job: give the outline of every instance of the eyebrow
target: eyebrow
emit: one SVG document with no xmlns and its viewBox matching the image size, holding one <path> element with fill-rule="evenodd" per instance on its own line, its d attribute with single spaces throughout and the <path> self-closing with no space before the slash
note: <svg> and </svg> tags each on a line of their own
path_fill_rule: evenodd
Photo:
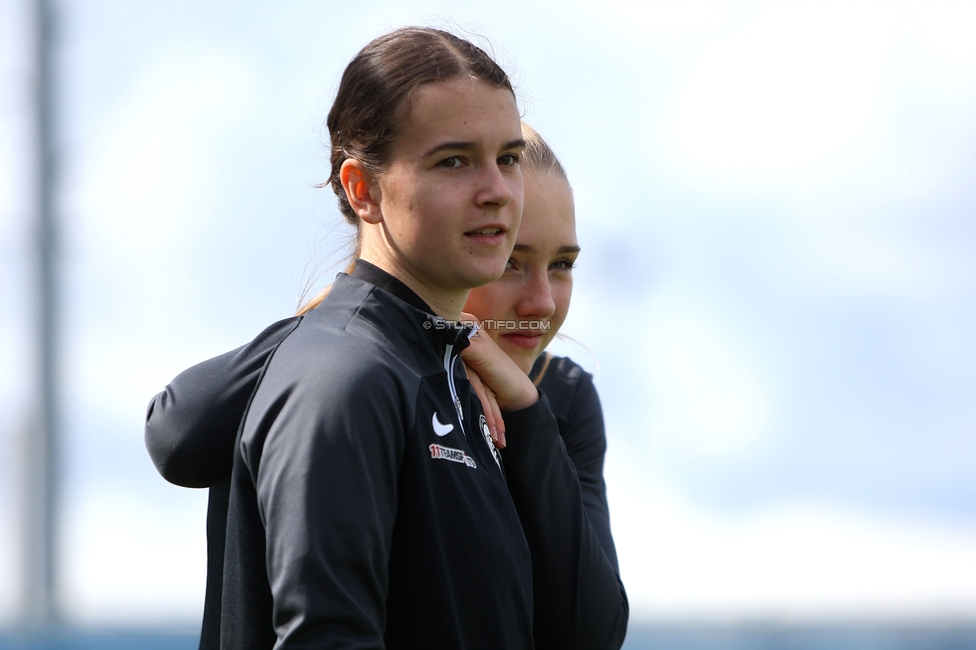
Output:
<svg viewBox="0 0 976 650">
<path fill-rule="evenodd" d="M 422 157 L 425 158 L 444 150 L 453 150 L 470 151 L 477 147 L 476 143 L 468 141 L 456 141 L 452 142 L 447 142 L 434 146 L 423 154 Z M 506 143 L 501 150 L 508 150 L 518 148 L 524 148 L 525 144 L 524 139 L 518 139 Z"/>
<path fill-rule="evenodd" d="M 579 246 L 571 246 L 567 245 L 559 248 L 556 252 L 558 254 L 577 253 L 581 250 Z M 525 244 L 515 244 L 513 250 L 516 251 L 528 253 L 534 253 L 535 249 L 533 246 Z"/>
</svg>

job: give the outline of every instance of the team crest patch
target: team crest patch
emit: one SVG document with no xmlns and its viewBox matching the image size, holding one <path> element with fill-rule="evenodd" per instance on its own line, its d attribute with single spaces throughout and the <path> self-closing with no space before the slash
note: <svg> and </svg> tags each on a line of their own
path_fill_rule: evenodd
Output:
<svg viewBox="0 0 976 650">
<path fill-rule="evenodd" d="M 429 447 L 432 459 L 443 459 L 459 463 L 463 463 L 472 468 L 477 468 L 476 461 L 462 450 L 446 447 L 436 444 L 431 444 Z"/>
<path fill-rule="evenodd" d="M 479 426 L 482 432 L 484 438 L 488 446 L 497 465 L 501 467 L 500 455 L 491 438 L 490 430 L 487 424 L 485 416 L 481 415 L 480 417 Z"/>
</svg>

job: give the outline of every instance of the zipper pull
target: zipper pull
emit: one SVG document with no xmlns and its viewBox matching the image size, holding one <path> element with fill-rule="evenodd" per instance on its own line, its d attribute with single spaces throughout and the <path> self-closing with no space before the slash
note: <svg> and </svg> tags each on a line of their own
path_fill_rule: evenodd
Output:
<svg viewBox="0 0 976 650">
<path fill-rule="evenodd" d="M 458 412 L 460 420 L 464 421 L 463 420 L 463 412 L 462 408 L 461 403 L 458 397 L 454 397 L 454 402 Z"/>
</svg>

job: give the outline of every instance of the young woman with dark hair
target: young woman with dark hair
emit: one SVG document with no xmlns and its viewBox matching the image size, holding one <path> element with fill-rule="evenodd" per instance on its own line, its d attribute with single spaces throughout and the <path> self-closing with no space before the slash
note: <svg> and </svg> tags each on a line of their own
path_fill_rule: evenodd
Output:
<svg viewBox="0 0 976 650">
<path fill-rule="evenodd" d="M 153 400 L 147 419 L 147 446 L 164 476 L 184 485 L 213 486 L 208 521 L 208 593 L 201 647 L 619 647 L 626 627 L 626 600 L 617 575 L 602 486 L 602 418 L 597 443 L 587 450 L 599 466 L 593 485 L 581 487 L 549 404 L 522 370 L 483 336 L 469 354 L 496 401 L 509 443 L 503 464 L 490 438 L 481 404 L 456 360 L 473 330 L 455 323 L 470 290 L 500 276 L 508 264 L 521 210 L 522 184 L 518 158 L 524 145 L 514 99 L 505 75 L 484 53 L 467 42 L 436 30 L 407 28 L 368 44 L 347 68 L 328 122 L 332 139 L 332 180 L 343 214 L 360 229 L 360 255 L 350 275 L 340 275 L 320 306 L 270 328 L 248 346 L 190 369 Z M 603 518 L 591 524 L 592 488 L 598 481 Z M 568 372 L 596 398 L 585 372 Z M 242 422 L 235 440 L 226 434 Z"/>
</svg>

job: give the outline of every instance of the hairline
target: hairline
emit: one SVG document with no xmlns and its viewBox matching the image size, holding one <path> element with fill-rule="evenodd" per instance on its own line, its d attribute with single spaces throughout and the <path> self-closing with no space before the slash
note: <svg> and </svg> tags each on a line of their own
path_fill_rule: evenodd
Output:
<svg viewBox="0 0 976 650">
<path fill-rule="evenodd" d="M 386 161 L 379 169 L 369 164 L 367 168 L 374 167 L 373 171 L 374 176 L 379 177 L 385 173 L 390 162 L 389 156 L 394 145 L 401 135 L 401 128 L 410 114 L 414 94 L 422 88 L 433 85 L 447 83 L 460 78 L 468 78 L 485 84 L 493 88 L 506 90 L 510 92 L 517 105 L 517 98 L 512 88 L 502 84 L 495 84 L 474 75 L 467 70 L 463 70 L 459 73 L 451 76 L 417 85 L 411 88 L 400 101 L 393 114 L 394 129 L 388 145 L 391 149 L 386 152 Z M 456 49 L 451 46 L 452 53 L 458 54 Z M 518 140 L 525 146 L 525 139 Z M 463 58 L 459 56 L 458 60 L 463 64 Z"/>
</svg>

